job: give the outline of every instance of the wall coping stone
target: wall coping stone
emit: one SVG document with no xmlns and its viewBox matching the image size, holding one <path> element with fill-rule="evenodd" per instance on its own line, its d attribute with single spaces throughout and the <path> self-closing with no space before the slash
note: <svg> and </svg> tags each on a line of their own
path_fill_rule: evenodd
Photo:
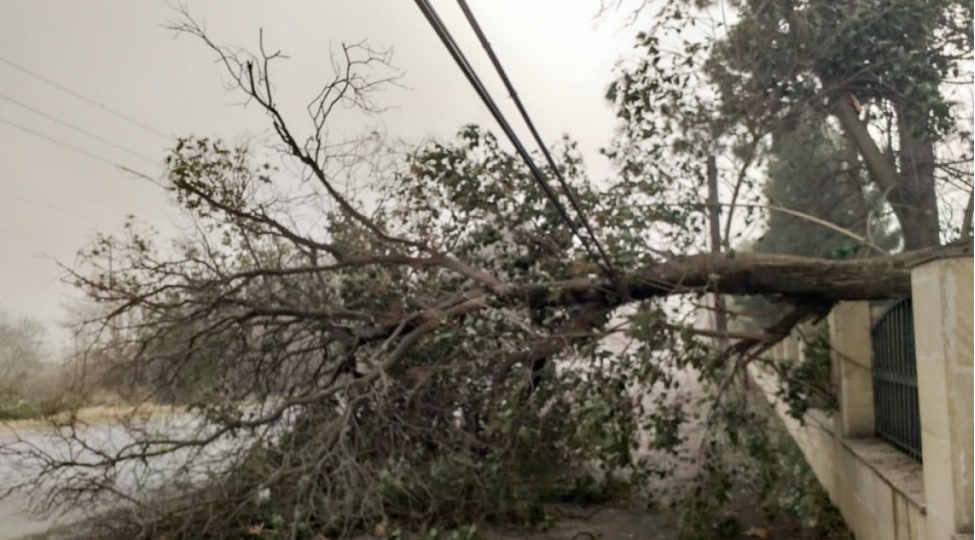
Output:
<svg viewBox="0 0 975 540">
<path fill-rule="evenodd" d="M 973 253 L 972 238 L 968 238 L 943 245 L 938 248 L 932 250 L 918 258 L 907 262 L 904 267 L 909 270 L 936 261 L 947 259 L 957 259 L 972 258 L 975 253 Z"/>
<path fill-rule="evenodd" d="M 849 450 L 888 484 L 896 492 L 902 495 L 910 502 L 919 508 L 922 514 L 926 514 L 926 501 L 924 493 L 923 469 L 922 465 L 880 439 L 872 438 L 849 438 L 841 439 L 840 443 Z"/>
</svg>

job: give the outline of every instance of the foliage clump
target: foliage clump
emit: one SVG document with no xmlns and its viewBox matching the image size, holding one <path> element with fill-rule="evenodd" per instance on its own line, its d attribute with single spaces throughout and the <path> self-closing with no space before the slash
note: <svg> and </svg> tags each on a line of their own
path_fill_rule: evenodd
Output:
<svg viewBox="0 0 975 540">
<path fill-rule="evenodd" d="M 712 365 L 712 353 L 689 333 L 667 322 L 668 305 L 648 301 L 632 312 L 599 303 L 514 310 L 487 297 L 462 292 L 473 283 L 554 283 L 600 272 L 518 159 L 504 151 L 490 133 L 468 126 L 454 143 L 430 142 L 379 178 L 384 203 L 368 215 L 357 209 L 329 212 L 320 232 L 298 235 L 274 213 L 280 196 L 248 151 L 205 139 L 182 139 L 166 162 L 176 199 L 194 219 L 194 234 L 175 244 L 176 265 L 163 257 L 150 239 L 133 226 L 127 239 L 100 238 L 87 254 L 93 273 L 76 275 L 78 285 L 109 307 L 123 300 L 127 325 L 92 349 L 124 359 L 114 365 L 120 393 L 183 406 L 201 421 L 187 432 L 152 432 L 132 421 L 132 444 L 95 456 L 94 474 L 68 477 L 66 487 L 100 498 L 113 495 L 102 488 L 118 469 L 163 456 L 178 462 L 164 503 L 143 507 L 113 524 L 115 536 L 234 537 L 259 524 L 264 537 L 346 536 L 384 523 L 401 528 L 464 527 L 472 523 L 543 524 L 550 518 L 546 505 L 562 502 L 591 503 L 640 494 L 646 478 L 668 472 L 640 455 L 649 447 L 676 454 L 684 442 L 682 427 L 693 413 L 663 401 L 684 370 Z M 610 251 L 633 254 L 640 240 L 611 216 L 617 194 L 599 197 L 589 188 L 573 146 L 567 140 L 559 151 L 561 169 L 585 209 L 605 225 L 601 230 Z M 219 457 L 201 472 L 200 451 L 217 448 Z M 645 263 L 647 259 L 616 258 L 621 270 Z M 605 338 L 614 337 L 630 345 L 612 350 Z M 115 259 L 110 269 L 99 262 L 109 255 Z"/>
</svg>

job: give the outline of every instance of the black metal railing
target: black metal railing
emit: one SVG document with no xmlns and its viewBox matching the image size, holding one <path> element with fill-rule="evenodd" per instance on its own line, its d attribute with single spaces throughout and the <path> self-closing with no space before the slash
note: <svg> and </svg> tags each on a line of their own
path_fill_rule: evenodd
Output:
<svg viewBox="0 0 975 540">
<path fill-rule="evenodd" d="M 876 435 L 918 461 L 922 460 L 921 433 L 918 398 L 913 312 L 911 299 L 907 298 L 891 305 L 875 323 L 871 331 L 873 347 L 873 381 Z"/>
</svg>

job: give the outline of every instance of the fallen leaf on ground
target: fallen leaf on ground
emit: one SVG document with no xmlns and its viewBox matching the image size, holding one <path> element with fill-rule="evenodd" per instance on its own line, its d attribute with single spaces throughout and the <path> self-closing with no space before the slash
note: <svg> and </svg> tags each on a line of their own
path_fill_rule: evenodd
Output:
<svg viewBox="0 0 975 540">
<path fill-rule="evenodd" d="M 745 531 L 745 536 L 755 537 L 757 538 L 764 539 L 768 538 L 769 532 L 767 528 L 759 527 L 752 527 Z"/>
</svg>

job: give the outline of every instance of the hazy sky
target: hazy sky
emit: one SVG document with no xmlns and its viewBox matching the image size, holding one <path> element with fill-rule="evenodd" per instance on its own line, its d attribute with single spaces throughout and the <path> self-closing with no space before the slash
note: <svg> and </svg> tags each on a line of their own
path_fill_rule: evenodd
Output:
<svg viewBox="0 0 975 540">
<path fill-rule="evenodd" d="M 49 0 L 5 0 L 0 3 L 0 267 L 0 308 L 15 316 L 32 316 L 53 327 L 63 316 L 62 307 L 72 290 L 60 284 L 56 260 L 71 265 L 76 251 L 97 231 L 116 232 L 127 213 L 165 229 L 175 215 L 161 189 L 113 167 L 116 162 L 151 176 L 160 176 L 159 162 L 176 136 L 194 134 L 237 139 L 247 133 L 262 133 L 269 126 L 262 114 L 239 107 L 239 96 L 226 93 L 213 54 L 193 38 L 177 37 L 163 26 L 177 17 L 172 3 L 163 1 Z M 277 88 L 283 101 L 303 107 L 331 74 L 328 62 L 330 48 L 367 38 L 372 45 L 394 48 L 394 64 L 405 72 L 401 85 L 380 95 L 381 103 L 393 108 L 382 116 L 389 134 L 410 139 L 451 135 L 467 121 L 496 127 L 411 0 L 217 2 L 191 0 L 187 4 L 192 16 L 206 22 L 207 31 L 218 43 L 255 49 L 260 28 L 270 49 L 280 49 L 291 57 L 278 66 Z M 578 141 L 596 177 L 607 175 L 609 169 L 597 152 L 611 137 L 616 120 L 602 98 L 615 62 L 630 51 L 635 28 L 624 27 L 620 19 L 596 19 L 599 0 L 474 0 L 470 2 L 540 129 L 550 141 L 566 132 Z M 453 1 L 434 2 L 500 100 L 505 97 Z M 130 117 L 167 137 L 158 136 L 14 68 L 13 63 Z M 52 138 L 92 154 L 86 155 L 45 138 Z M 57 123 L 69 123 L 111 143 Z M 340 128 L 357 133 L 363 126 L 350 124 Z"/>
</svg>

